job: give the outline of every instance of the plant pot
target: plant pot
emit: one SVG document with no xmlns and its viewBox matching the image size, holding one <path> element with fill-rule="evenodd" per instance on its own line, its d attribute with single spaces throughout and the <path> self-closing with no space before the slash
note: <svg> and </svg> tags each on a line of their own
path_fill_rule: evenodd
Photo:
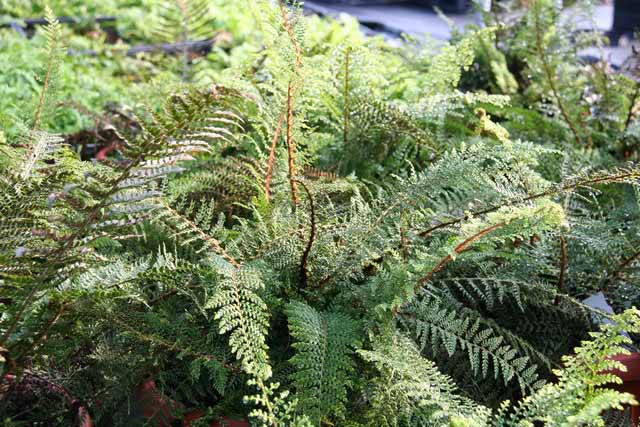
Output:
<svg viewBox="0 0 640 427">
<path fill-rule="evenodd" d="M 4 386 L 13 387 L 18 387 L 23 386 L 25 389 L 25 393 L 29 393 L 35 389 L 44 389 L 48 392 L 57 395 L 62 396 L 66 402 L 75 419 L 75 425 L 79 427 L 93 427 L 92 419 L 87 408 L 71 395 L 67 389 L 47 379 L 27 371 L 23 373 L 21 380 L 17 382 L 16 376 L 12 374 L 6 374 L 0 378 L 0 391 Z"/>
<path fill-rule="evenodd" d="M 235 420 L 228 418 L 223 418 L 218 421 L 214 421 L 209 424 L 210 427 L 250 427 L 249 423 L 243 420 Z M 183 422 L 183 427 L 192 427 L 192 422 L 197 420 L 203 417 L 205 415 L 200 411 L 195 411 L 184 416 Z"/>
<path fill-rule="evenodd" d="M 158 390 L 154 380 L 147 380 L 138 386 L 134 392 L 134 398 L 137 416 L 142 417 L 157 427 L 172 427 L 181 421 L 183 427 L 191 427 L 193 422 L 201 418 L 205 415 L 202 411 L 195 411 L 187 412 L 181 420 L 173 414 L 184 411 L 185 405 L 182 404 L 168 397 Z M 235 420 L 224 417 L 217 421 L 214 421 L 209 424 L 210 427 L 249 427 L 249 423 L 243 420 Z"/>
<path fill-rule="evenodd" d="M 621 384 L 616 384 L 610 385 L 610 388 L 623 392 L 629 393 L 634 395 L 635 399 L 640 402 L 640 353 L 633 353 L 626 355 L 617 355 L 611 358 L 621 363 L 626 367 L 626 371 L 614 370 L 611 372 L 619 377 L 624 382 Z M 631 419 L 632 425 L 636 427 L 640 425 L 640 407 L 636 405 L 630 408 Z"/>
</svg>

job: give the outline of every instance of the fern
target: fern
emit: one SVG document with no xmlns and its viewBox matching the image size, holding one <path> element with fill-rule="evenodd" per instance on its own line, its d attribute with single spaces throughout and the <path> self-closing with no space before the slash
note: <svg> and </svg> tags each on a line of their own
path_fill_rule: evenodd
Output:
<svg viewBox="0 0 640 427">
<path fill-rule="evenodd" d="M 440 93 L 446 93 L 448 89 L 457 87 L 463 70 L 468 69 L 472 63 L 474 58 L 474 39 L 489 37 L 495 32 L 495 28 L 487 28 L 466 35 L 457 45 L 448 45 L 444 47 L 434 59 L 427 74 L 424 78 L 426 84 L 424 88 L 424 95 L 431 96 Z"/>
<path fill-rule="evenodd" d="M 221 334 L 230 333 L 229 342 L 231 348 L 241 362 L 245 371 L 259 380 L 266 380 L 272 375 L 268 361 L 267 348 L 265 338 L 268 328 L 268 319 L 267 308 L 258 294 L 263 285 L 256 273 L 246 268 L 238 270 L 234 267 L 221 265 L 220 272 L 225 278 L 219 286 L 219 290 L 207 303 L 206 307 L 216 309 L 216 318 L 220 323 L 219 329 Z"/>
<path fill-rule="evenodd" d="M 70 425 L 75 415 L 47 384 L 60 385 L 86 407 L 96 425 L 126 425 L 158 419 L 132 420 L 136 391 L 151 378 L 162 391 L 162 402 L 185 402 L 185 418 L 203 414 L 202 423 L 222 422 L 221 418 L 248 419 L 257 426 L 478 426 L 602 424 L 603 411 L 632 403 L 629 396 L 606 389 L 606 383 L 618 381 L 610 369 L 621 367 L 611 359 L 638 329 L 637 311 L 617 315 L 561 365 L 561 360 L 595 329 L 593 311 L 579 302 L 588 294 L 603 291 L 618 313 L 638 302 L 639 195 L 637 93 L 634 71 L 617 72 L 604 63 L 586 64 L 575 55 L 595 35 L 576 31 L 546 0 L 533 1 L 518 14 L 500 17 L 501 26 L 456 33 L 450 44 L 411 39 L 399 46 L 361 35 L 356 20 L 307 17 L 297 3 L 262 0 L 237 5 L 224 1 L 156 1 L 153 12 L 121 0 L 107 0 L 90 11 L 116 15 L 123 42 L 145 40 L 153 27 L 155 40 L 186 46 L 186 41 L 212 37 L 213 28 L 222 28 L 210 55 L 195 58 L 182 49 L 181 62 L 153 55 L 112 58 L 98 26 L 72 25 L 63 31 L 50 13 L 43 36 L 23 40 L 8 32 L 0 33 L 2 63 L 17 64 L 7 75 L 0 143 L 0 408 L 4 423 Z M 41 85 L 25 82 L 38 39 L 47 46 Z M 75 49 L 90 47 L 98 57 L 62 55 L 63 40 Z M 16 114 L 21 96 L 38 88 L 33 107 Z M 65 15 L 79 15 L 79 2 L 55 3 Z M 29 3 L 10 10 L 40 14 L 39 5 Z M 12 117 L 25 116 L 34 122 L 24 126 Z"/>
<path fill-rule="evenodd" d="M 205 1 L 201 0 L 167 0 L 158 4 L 159 11 L 158 12 L 159 17 L 156 26 L 153 30 L 154 36 L 160 40 L 171 43 L 181 43 L 183 46 L 181 54 L 182 58 L 182 67 L 181 74 L 182 80 L 188 80 L 190 71 L 190 60 L 187 42 L 192 41 L 212 38 L 214 25 L 214 20 L 211 16 L 209 4 Z"/>
<path fill-rule="evenodd" d="M 372 402 L 372 408 L 369 417 L 369 425 L 400 426 L 420 424 L 425 425 L 464 425 L 472 422 L 475 426 L 487 425 L 489 412 L 484 408 L 472 404 L 465 399 L 455 395 L 455 388 L 450 379 L 440 373 L 432 362 L 421 357 L 411 340 L 401 335 L 392 335 L 376 340 L 373 350 L 360 350 L 359 353 L 363 359 L 373 364 L 382 374 L 381 378 L 371 385 L 368 395 Z"/>
<path fill-rule="evenodd" d="M 41 129 L 42 116 L 51 110 L 52 102 L 55 98 L 55 86 L 59 77 L 58 75 L 61 57 L 64 53 L 64 47 L 62 43 L 62 32 L 61 27 L 52 10 L 47 6 L 45 9 L 45 18 L 47 22 L 45 29 L 47 61 L 42 78 L 42 88 L 35 111 L 32 126 L 34 132 Z"/>
<path fill-rule="evenodd" d="M 316 424 L 320 424 L 325 419 L 343 419 L 347 398 L 347 389 L 351 384 L 350 376 L 354 371 L 352 358 L 353 349 L 359 346 L 359 334 L 357 322 L 340 313 L 321 313 L 303 303 L 294 302 L 289 304 L 286 310 L 291 335 L 296 341 L 293 345 L 297 354 L 289 361 L 297 368 L 291 379 L 297 391 L 298 408 Z"/>
<path fill-rule="evenodd" d="M 603 422 L 601 413 L 607 409 L 621 409 L 623 404 L 635 404 L 632 395 L 616 393 L 609 389 L 597 387 L 612 383 L 620 383 L 620 379 L 610 371 L 617 369 L 624 369 L 620 363 L 610 359 L 614 355 L 628 353 L 622 346 L 630 340 L 621 331 L 638 331 L 638 311 L 633 309 L 615 317 L 615 323 L 603 326 L 602 332 L 591 333 L 592 340 L 584 342 L 576 350 L 575 356 L 564 357 L 565 367 L 557 372 L 559 383 L 547 385 L 536 393 L 524 399 L 512 414 L 501 413 L 502 419 L 494 424 L 498 426 L 518 425 L 524 421 L 531 422 L 581 424 L 587 422 Z"/>
<path fill-rule="evenodd" d="M 425 298 L 414 307 L 409 308 L 409 313 L 416 318 L 410 322 L 417 338 L 421 344 L 422 350 L 429 346 L 431 354 L 437 354 L 440 348 L 444 349 L 450 357 L 459 349 L 468 355 L 468 362 L 472 372 L 479 377 L 486 377 L 493 374 L 494 379 L 498 380 L 502 379 L 505 383 L 515 380 L 523 391 L 531 387 L 535 388 L 539 385 L 536 365 L 531 364 L 528 356 L 520 354 L 516 349 L 509 345 L 501 335 L 496 333 L 489 327 L 483 325 L 479 319 L 474 320 L 470 317 L 462 316 L 445 308 L 436 300 Z"/>
</svg>

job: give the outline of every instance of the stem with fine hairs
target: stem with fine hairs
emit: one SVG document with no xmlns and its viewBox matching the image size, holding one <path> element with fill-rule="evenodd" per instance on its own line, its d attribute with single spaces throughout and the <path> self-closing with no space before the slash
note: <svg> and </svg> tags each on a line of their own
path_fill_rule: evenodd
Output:
<svg viewBox="0 0 640 427">
<path fill-rule="evenodd" d="M 288 169 L 291 192 L 291 196 L 294 209 L 297 208 L 298 203 L 297 188 L 297 184 L 295 178 L 296 174 L 295 161 L 295 147 L 293 139 L 293 85 L 291 82 L 289 85 L 287 99 L 287 112 L 286 133 L 286 137 L 288 157 Z"/>
<path fill-rule="evenodd" d="M 313 243 L 315 239 L 316 231 L 315 208 L 313 196 L 304 182 L 295 180 L 300 184 L 306 193 L 309 199 L 310 219 L 310 229 L 308 241 L 302 256 L 301 261 L 300 273 L 301 277 L 300 282 L 301 288 L 305 288 L 308 281 L 308 259 Z"/>
<path fill-rule="evenodd" d="M 284 118 L 284 112 L 280 112 L 277 121 L 276 127 L 272 138 L 270 151 L 268 160 L 267 165 L 267 169 L 265 177 L 264 189 L 267 202 L 271 201 L 270 200 L 271 194 L 271 185 L 275 160 L 276 151 L 277 143 L 280 137 L 281 131 L 282 126 Z"/>
<path fill-rule="evenodd" d="M 486 228 L 480 231 L 466 239 L 454 248 L 455 254 L 459 254 L 465 251 L 475 242 L 484 236 L 495 230 L 504 226 L 504 221 Z M 421 278 L 417 283 L 414 290 L 416 291 L 425 284 L 430 281 L 434 274 L 440 271 L 449 263 L 454 259 L 452 255 L 447 255 L 439 261 L 439 262 L 434 268 L 429 271 L 427 275 Z"/>
</svg>

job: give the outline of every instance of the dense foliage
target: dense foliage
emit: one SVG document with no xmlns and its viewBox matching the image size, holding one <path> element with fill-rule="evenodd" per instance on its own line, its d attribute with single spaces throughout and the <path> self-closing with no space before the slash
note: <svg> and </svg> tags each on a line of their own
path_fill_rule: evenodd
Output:
<svg viewBox="0 0 640 427">
<path fill-rule="evenodd" d="M 145 414 L 139 386 L 153 380 L 176 418 L 198 409 L 206 422 L 224 417 L 249 419 L 255 426 L 597 426 L 634 399 L 609 387 L 620 380 L 610 372 L 622 366 L 609 357 L 630 351 L 640 326 L 640 210 L 640 71 L 635 57 L 616 70 L 606 62 L 583 60 L 580 48 L 605 43 L 600 34 L 577 31 L 551 0 L 531 0 L 515 11 L 486 16 L 486 26 L 468 29 L 446 44 L 408 38 L 399 46 L 361 35 L 356 22 L 304 16 L 298 6 L 264 0 L 237 2 L 198 0 L 109 0 L 90 7 L 81 1 L 8 1 L 0 12 L 6 21 L 45 13 L 48 22 L 28 38 L 14 31 L 0 29 L 0 344 L 0 422 L 3 426 L 79 424 L 91 418 L 94 425 L 168 425 L 168 421 Z M 64 27 L 53 14 L 61 16 L 117 15 L 116 31 L 88 21 Z M 580 301 L 602 291 L 618 314 L 600 313 Z M 139 43 L 179 46 L 169 56 L 160 51 L 126 56 L 131 45 Z M 205 53 L 188 50 L 188 41 L 209 40 L 214 46 Z"/>
</svg>

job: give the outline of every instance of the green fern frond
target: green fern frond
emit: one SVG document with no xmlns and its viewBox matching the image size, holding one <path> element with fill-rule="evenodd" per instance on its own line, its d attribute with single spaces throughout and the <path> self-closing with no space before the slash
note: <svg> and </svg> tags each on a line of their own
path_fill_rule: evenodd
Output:
<svg viewBox="0 0 640 427">
<path fill-rule="evenodd" d="M 217 291 L 206 304 L 206 307 L 216 310 L 215 318 L 219 323 L 219 333 L 224 334 L 229 333 L 229 344 L 233 353 L 242 364 L 244 371 L 262 381 L 269 379 L 272 373 L 267 352 L 266 336 L 268 331 L 269 324 L 267 307 L 259 295 L 264 286 L 257 272 L 247 267 L 237 268 L 225 263 L 220 265 L 219 271 L 223 276 L 223 280 L 220 284 Z"/>
<path fill-rule="evenodd" d="M 437 152 L 437 147 L 432 137 L 427 130 L 417 122 L 410 112 L 404 111 L 399 107 L 379 99 L 373 98 L 366 98 L 360 97 L 352 100 L 352 110 L 350 114 L 360 131 L 365 132 L 370 129 L 378 129 L 390 133 L 404 134 L 412 138 L 419 144 L 423 144 Z"/>
<path fill-rule="evenodd" d="M 347 392 L 351 385 L 350 376 L 354 373 L 353 349 L 358 347 L 360 342 L 358 323 L 341 313 L 319 312 L 302 302 L 291 302 L 286 309 L 290 333 L 295 341 L 292 346 L 297 353 L 289 360 L 297 369 L 290 377 L 297 391 L 296 396 L 301 411 L 317 424 L 326 419 L 341 419 L 344 415 Z"/>
<path fill-rule="evenodd" d="M 471 65 L 475 56 L 475 43 L 478 38 L 487 38 L 491 39 L 495 33 L 496 28 L 486 28 L 476 32 L 472 32 L 465 34 L 464 38 L 455 45 L 447 45 L 441 49 L 430 65 L 427 73 L 424 77 L 425 86 L 423 90 L 426 97 L 441 93 L 445 93 L 457 87 L 462 75 L 463 70 L 467 70 Z"/>
<path fill-rule="evenodd" d="M 555 371 L 559 379 L 557 383 L 548 384 L 535 393 L 527 397 L 514 408 L 508 410 L 504 405 L 494 424 L 499 427 L 520 426 L 524 423 L 541 422 L 551 425 L 583 425 L 587 423 L 598 423 L 603 426 L 603 412 L 607 409 L 622 409 L 623 405 L 636 404 L 632 395 L 616 393 L 603 386 L 622 382 L 612 371 L 616 369 L 624 369 L 621 363 L 614 360 L 612 356 L 629 353 L 624 347 L 630 340 L 624 332 L 637 333 L 640 329 L 640 314 L 635 308 L 618 315 L 614 316 L 613 323 L 604 325 L 601 332 L 591 332 L 591 341 L 585 341 L 575 350 L 576 354 L 564 357 L 565 368 Z"/>
<path fill-rule="evenodd" d="M 46 47 L 47 61 L 41 79 L 42 83 L 42 87 L 37 105 L 35 109 L 33 121 L 31 127 L 33 131 L 37 131 L 41 129 L 41 124 L 42 118 L 51 108 L 55 99 L 55 89 L 58 79 L 58 75 L 61 59 L 64 54 L 64 47 L 62 43 L 62 30 L 59 22 L 50 8 L 46 5 L 45 10 L 45 17 L 47 24 L 44 30 L 46 42 Z"/>
<path fill-rule="evenodd" d="M 190 64 L 189 51 L 186 42 L 193 41 L 199 41 L 205 39 L 210 39 L 214 36 L 215 21 L 212 16 L 209 3 L 205 0 L 166 0 L 158 4 L 159 11 L 158 12 L 159 18 L 155 27 L 152 32 L 155 37 L 163 42 L 184 44 L 182 52 L 182 79 L 187 80 L 190 73 Z"/>
<path fill-rule="evenodd" d="M 469 424 L 476 426 L 488 425 L 489 411 L 455 394 L 455 386 L 448 377 L 439 372 L 434 363 L 422 357 L 412 341 L 403 335 L 397 334 L 381 338 L 374 341 L 372 350 L 363 350 L 357 351 L 363 359 L 373 364 L 383 375 L 370 386 L 367 394 L 372 408 L 367 415 L 371 426 L 406 426 L 417 425 L 444 426 Z"/>
<path fill-rule="evenodd" d="M 407 309 L 410 327 L 423 350 L 427 350 L 433 354 L 438 354 L 441 347 L 451 356 L 458 350 L 466 352 L 468 356 L 468 362 L 472 372 L 479 377 L 486 377 L 491 375 L 497 380 L 501 380 L 506 384 L 514 379 L 524 392 L 531 387 L 535 388 L 538 377 L 536 366 L 531 364 L 528 357 L 519 354 L 517 350 L 505 342 L 505 338 L 485 325 L 477 318 L 469 317 L 450 310 L 436 299 L 425 297 L 414 303 Z"/>
</svg>

